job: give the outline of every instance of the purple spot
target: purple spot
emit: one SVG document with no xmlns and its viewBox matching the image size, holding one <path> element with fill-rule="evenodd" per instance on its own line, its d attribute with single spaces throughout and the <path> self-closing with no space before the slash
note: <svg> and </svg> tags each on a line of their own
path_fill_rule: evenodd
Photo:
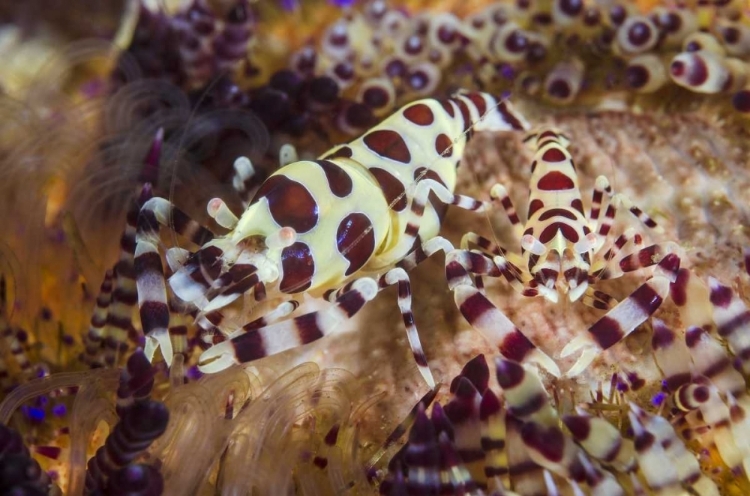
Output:
<svg viewBox="0 0 750 496">
<path fill-rule="evenodd" d="M 59 405 L 55 405 L 52 409 L 52 412 L 55 416 L 62 417 L 66 415 L 67 413 L 67 409 L 65 405 L 63 404 L 57 404 Z"/>
<path fill-rule="evenodd" d="M 41 422 L 45 419 L 45 414 L 44 410 L 39 408 L 33 407 L 23 406 L 21 409 L 24 415 L 28 417 L 32 422 Z"/>
<path fill-rule="evenodd" d="M 616 389 L 620 392 L 624 393 L 628 391 L 629 387 L 624 381 L 618 380 L 616 387 Z"/>
<path fill-rule="evenodd" d="M 661 392 L 660 392 L 653 396 L 652 400 L 651 401 L 653 405 L 658 407 L 659 406 L 665 401 L 666 397 L 667 397 L 665 393 Z"/>
<path fill-rule="evenodd" d="M 80 89 L 83 96 L 87 98 L 94 98 L 103 94 L 106 90 L 107 86 L 103 80 L 99 79 L 95 79 L 82 85 L 81 85 Z"/>
<path fill-rule="evenodd" d="M 201 373 L 197 366 L 193 366 L 188 369 L 187 376 L 190 380 L 197 380 L 204 375 Z"/>
<path fill-rule="evenodd" d="M 499 69 L 499 73 L 505 78 L 512 81 L 515 77 L 516 74 L 514 68 L 509 64 L 505 63 L 501 65 Z"/>
</svg>

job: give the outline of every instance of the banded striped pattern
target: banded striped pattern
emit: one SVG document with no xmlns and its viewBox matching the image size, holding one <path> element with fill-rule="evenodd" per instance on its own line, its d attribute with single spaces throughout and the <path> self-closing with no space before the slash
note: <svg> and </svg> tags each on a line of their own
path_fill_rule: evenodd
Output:
<svg viewBox="0 0 750 496">
<path fill-rule="evenodd" d="M 85 348 L 84 353 L 80 356 L 81 360 L 92 368 L 103 367 L 104 365 L 103 361 L 99 355 L 104 335 L 104 328 L 107 321 L 108 311 L 112 297 L 113 275 L 113 271 L 107 271 L 100 287 L 99 293 L 96 300 L 95 308 L 90 321 L 89 331 L 84 338 L 84 344 Z"/>
<path fill-rule="evenodd" d="M 574 495 L 624 496 L 626 484 L 621 486 L 621 479 L 602 466 L 624 473 L 633 473 L 637 470 L 636 445 L 632 440 L 623 438 L 619 430 L 603 417 L 594 417 L 579 407 L 577 415 L 568 415 L 562 419 L 557 417 L 557 410 L 550 405 L 541 381 L 532 370 L 518 363 L 502 359 L 496 359 L 496 377 L 503 391 L 498 393 L 489 388 L 489 370 L 483 355 L 470 361 L 451 383 L 451 399 L 442 409 L 439 404 L 433 405 L 431 418 L 420 408 L 406 444 L 389 465 L 389 473 L 379 488 L 381 494 L 515 494 L 541 494 L 568 494 L 564 488 L 570 484 Z M 657 421 L 647 423 L 643 430 L 665 441 L 665 451 L 680 464 L 687 466 L 682 459 L 684 451 L 668 445 L 671 441 Z M 686 485 L 693 484 L 697 479 L 687 476 L 682 479 Z M 561 429 L 561 419 L 571 431 Z"/>
<path fill-rule="evenodd" d="M 446 416 L 453 426 L 455 446 L 458 454 L 474 480 L 481 480 L 485 472 L 485 455 L 481 448 L 481 436 L 480 407 L 482 396 L 475 386 L 467 377 L 459 376 L 455 382 L 456 388 L 452 388 L 453 398 L 445 407 Z"/>
<path fill-rule="evenodd" d="M 337 325 L 357 313 L 367 301 L 371 300 L 377 293 L 377 283 L 368 277 L 355 281 L 350 290 L 336 299 L 330 308 L 322 312 L 312 312 L 291 319 L 247 332 L 243 332 L 229 340 L 219 343 L 205 351 L 201 356 L 201 371 L 208 373 L 222 370 L 236 361 L 241 364 L 283 351 L 290 348 L 310 343 L 317 340 L 333 331 Z"/>
<path fill-rule="evenodd" d="M 600 417 L 594 417 L 581 408 L 577 408 L 577 414 L 563 416 L 562 420 L 574 438 L 586 451 L 592 457 L 606 465 L 623 472 L 630 472 L 637 467 L 635 456 L 635 448 L 632 440 L 623 438 L 619 430 L 608 421 Z"/>
<path fill-rule="evenodd" d="M 120 257 L 114 268 L 113 274 L 114 278 L 112 298 L 108 308 L 104 334 L 104 355 L 105 363 L 111 367 L 114 363 L 118 352 L 124 352 L 127 348 L 127 336 L 136 333 L 131 318 L 137 299 L 137 291 L 135 283 L 136 275 L 133 260 L 136 244 L 135 236 L 138 214 L 143 202 L 149 198 L 152 194 L 150 189 L 144 189 L 137 200 L 131 202 L 126 217 L 126 225 L 120 240 Z"/>
<path fill-rule="evenodd" d="M 651 415 L 631 402 L 629 416 L 636 436 L 635 445 L 640 468 L 651 488 L 657 491 L 667 491 L 672 489 L 676 492 L 682 492 L 685 488 L 689 488 L 701 495 L 719 495 L 719 489 L 713 481 L 702 473 L 698 460 L 685 446 L 682 440 L 678 437 L 669 421 L 659 415 Z"/>
<path fill-rule="evenodd" d="M 481 447 L 485 454 L 484 476 L 488 478 L 499 478 L 502 486 L 510 487 L 510 476 L 506 437 L 506 411 L 497 395 L 488 389 L 483 395 L 480 405 L 481 439 Z"/>
<path fill-rule="evenodd" d="M 533 420 L 543 424 L 553 424 L 557 416 L 555 410 L 549 403 L 546 391 L 539 378 L 534 374 L 525 369 L 520 363 L 514 361 L 496 358 L 496 372 L 498 383 L 504 392 L 508 413 L 521 420 Z"/>
<path fill-rule="evenodd" d="M 730 287 L 723 285 L 711 276 L 708 280 L 710 291 L 710 300 L 713 307 L 713 318 L 717 326 L 718 333 L 727 343 L 730 349 L 737 358 L 740 371 L 747 375 L 750 374 L 750 311 L 739 296 L 735 294 Z"/>
<path fill-rule="evenodd" d="M 678 388 L 691 380 L 691 372 L 690 368 L 691 360 L 691 354 L 684 342 L 678 338 L 677 334 L 673 330 L 666 326 L 664 322 L 659 319 L 653 318 L 652 323 L 653 327 L 652 346 L 653 355 L 656 362 L 665 377 L 664 381 L 664 385 L 667 392 L 675 391 Z"/>
<path fill-rule="evenodd" d="M 423 261 L 424 245 L 437 237 L 444 208 L 449 205 L 473 211 L 487 211 L 493 204 L 453 193 L 458 166 L 472 132 L 483 130 L 510 131 L 527 129 L 527 123 L 507 104 L 483 92 L 460 92 L 444 100 L 429 99 L 412 102 L 351 143 L 335 147 L 317 160 L 299 161 L 292 147 L 282 149 L 282 167 L 264 181 L 239 219 L 217 198 L 208 203 L 208 214 L 231 232 L 217 238 L 166 200 L 153 198 L 144 203 L 137 221 L 135 257 L 139 308 L 146 338 L 145 354 L 151 359 L 159 346 L 168 363 L 181 336 L 170 333 L 167 288 L 183 301 L 196 306 L 204 343 L 213 345 L 200 358 L 200 368 L 208 373 L 309 343 L 333 332 L 339 323 L 354 316 L 379 290 L 391 285 L 398 286 L 398 302 L 413 355 L 423 377 L 430 386 L 434 384 L 411 312 L 411 285 L 406 270 Z M 308 293 L 314 296 L 335 295 L 331 309 L 271 323 L 292 310 L 279 308 L 240 329 L 228 328 L 220 314 L 221 309 L 249 291 L 259 300 Z M 160 227 L 167 227 L 199 247 L 195 252 L 170 251 L 167 256 L 173 272 L 167 283 L 158 249 Z M 250 161 L 241 158 L 235 162 L 234 188 L 244 194 L 255 173 Z M 519 339 L 514 356 L 523 356 L 534 346 Z M 454 248 L 449 244 L 440 248 L 447 252 Z"/>
<path fill-rule="evenodd" d="M 563 477 L 580 482 L 586 481 L 591 485 L 590 475 L 586 471 L 593 471 L 601 478 L 612 478 L 610 474 L 602 473 L 593 468 L 586 469 L 582 461 L 585 456 L 583 451 L 575 444 L 572 438 L 560 429 L 556 410 L 550 403 L 545 389 L 538 376 L 516 362 L 499 358 L 495 360 L 497 379 L 504 392 L 508 414 L 521 423 L 514 426 L 531 460 L 540 466 Z M 513 465 L 510 472 L 513 474 Z"/>
<path fill-rule="evenodd" d="M 125 410 L 120 421 L 114 428 L 105 441 L 105 445 L 98 449 L 95 456 L 90 459 L 87 465 L 86 482 L 86 490 L 90 492 L 106 487 L 109 479 L 119 469 L 129 464 L 140 454 L 149 447 L 154 440 L 163 434 L 166 429 L 169 418 L 169 413 L 164 404 L 156 401 L 145 400 L 141 402 L 137 402 Z"/>
<path fill-rule="evenodd" d="M 623 194 L 615 194 L 604 175 L 597 178 L 588 215 L 584 210 L 575 164 L 567 148 L 569 141 L 559 130 L 542 129 L 528 135 L 525 141 L 533 151 L 527 219 L 522 221 L 505 188 L 498 183 L 491 188 L 491 196 L 504 211 L 515 232 L 520 238 L 521 255 L 515 254 L 474 233 L 467 233 L 462 240 L 461 249 L 476 247 L 471 258 L 464 254 L 457 262 L 476 278 L 476 288 L 482 288 L 482 276 L 503 277 L 518 294 L 531 297 L 541 295 L 554 303 L 564 294 L 571 301 L 581 300 L 586 305 L 608 312 L 588 329 L 588 333 L 574 339 L 562 351 L 563 358 L 581 350 L 579 358 L 567 373 L 569 377 L 580 374 L 600 352 L 614 345 L 653 314 L 669 294 L 670 284 L 676 281 L 680 261 L 675 243 L 655 244 L 643 247 L 643 236 L 631 227 L 616 236 L 612 229 L 618 209 L 625 209 L 645 227 L 655 232 L 662 230 L 653 220 Z M 501 352 L 508 358 L 519 361 L 531 350 L 530 343 L 517 328 L 476 289 L 462 289 L 464 300 L 477 302 L 477 309 L 468 317 L 468 308 L 462 311 L 467 319 L 482 322 L 484 312 L 491 316 L 488 321 L 499 322 L 505 340 L 515 335 L 517 344 L 501 346 Z M 620 277 L 625 273 L 656 265 L 652 277 L 618 305 L 616 298 L 592 286 L 600 280 Z M 481 257 L 492 260 L 495 267 L 490 267 Z M 489 322 L 483 328 L 489 330 Z"/>
<path fill-rule="evenodd" d="M 141 402 L 148 401 L 154 384 L 154 378 L 156 374 L 156 370 L 151 364 L 142 352 L 137 350 L 128 359 L 125 369 L 121 371 L 120 383 L 117 392 L 117 403 L 116 408 L 118 415 L 122 418 L 126 411 L 131 408 L 137 403 Z"/>
<path fill-rule="evenodd" d="M 683 439 L 713 443 L 722 461 L 735 473 L 750 470 L 750 450 L 744 440 L 750 436 L 750 404 L 745 380 L 747 353 L 743 352 L 747 338 L 746 305 L 730 287 L 710 277 L 707 284 L 694 274 L 685 269 L 679 269 L 670 293 L 680 313 L 680 318 L 687 328 L 685 332 L 685 343 L 690 359 L 683 367 L 690 373 L 670 395 L 670 404 L 684 413 L 675 425 Z M 696 472 L 692 460 L 686 458 L 678 467 L 677 477 L 681 484 L 700 494 L 717 494 L 715 487 Z"/>
<path fill-rule="evenodd" d="M 135 236 L 134 271 L 137 276 L 136 281 L 137 295 L 142 328 L 147 339 L 144 351 L 151 361 L 156 348 L 160 346 L 167 363 L 171 364 L 173 352 L 172 341 L 169 331 L 170 318 L 162 260 L 158 250 L 160 225 L 169 225 L 171 219 L 174 232 L 199 245 L 213 239 L 213 233 L 196 222 L 164 199 L 153 197 L 144 202 L 139 214 Z M 143 197 L 149 196 L 150 185 L 145 185 Z M 197 256 L 196 266 L 200 267 L 203 260 Z M 185 344 L 181 343 L 180 348 L 186 348 Z M 197 267 L 194 272 L 200 273 Z M 189 270 L 184 267 L 181 271 Z M 191 259 L 186 266 L 190 266 Z"/>
<path fill-rule="evenodd" d="M 548 489 L 544 475 L 544 469 L 532 459 L 527 450 L 523 449 L 524 444 L 522 438 L 521 431 L 523 426 L 523 422 L 509 414 L 506 419 L 507 432 L 508 456 L 509 469 L 511 476 L 512 486 L 515 491 L 520 494 L 548 494 Z"/>
<path fill-rule="evenodd" d="M 575 338 L 562 349 L 561 356 L 566 357 L 582 349 L 580 357 L 568 373 L 569 376 L 575 376 L 582 372 L 600 352 L 616 344 L 655 313 L 669 293 L 669 286 L 676 278 L 680 260 L 675 254 L 671 253 L 660 261 L 658 265 L 664 275 L 657 273 L 588 329 L 588 333 Z"/>
<path fill-rule="evenodd" d="M 685 334 L 685 339 L 690 355 L 694 373 L 706 378 L 722 390 L 737 395 L 745 394 L 745 381 L 742 375 L 735 367 L 721 342 L 702 328 L 694 326 L 689 326 Z"/>
</svg>

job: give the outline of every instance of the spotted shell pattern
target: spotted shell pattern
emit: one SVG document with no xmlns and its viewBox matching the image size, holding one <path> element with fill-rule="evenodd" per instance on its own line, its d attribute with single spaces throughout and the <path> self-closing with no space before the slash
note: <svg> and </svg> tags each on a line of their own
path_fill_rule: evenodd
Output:
<svg viewBox="0 0 750 496">
<path fill-rule="evenodd" d="M 278 266 L 281 270 L 279 291 L 290 294 L 336 287 L 358 271 L 373 272 L 394 265 L 413 249 L 412 243 L 406 246 L 399 242 L 405 233 L 426 240 L 437 235 L 440 225 L 439 209 L 428 203 L 417 232 L 410 232 L 408 222 L 415 184 L 424 179 L 432 179 L 453 191 L 456 181 L 456 170 L 471 132 L 486 127 L 503 130 L 523 126 L 504 101 L 499 103 L 489 93 L 460 93 L 446 100 L 424 99 L 406 106 L 353 142 L 333 148 L 318 160 L 296 162 L 281 168 L 265 181 L 230 236 L 236 244 L 251 235 L 268 236 L 283 227 L 292 227 L 297 233 L 296 242 L 281 251 Z"/>
</svg>

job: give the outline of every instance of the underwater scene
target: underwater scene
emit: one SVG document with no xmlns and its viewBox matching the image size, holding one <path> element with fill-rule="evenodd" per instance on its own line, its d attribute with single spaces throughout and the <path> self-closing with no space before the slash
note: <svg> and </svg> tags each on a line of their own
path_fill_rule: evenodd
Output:
<svg viewBox="0 0 750 496">
<path fill-rule="evenodd" d="M 581 495 L 750 495 L 750 26 L 750 2 L 737 0 L 30 0 L 0 3 L 0 483 L 0 495 L 206 495 Z"/>
</svg>

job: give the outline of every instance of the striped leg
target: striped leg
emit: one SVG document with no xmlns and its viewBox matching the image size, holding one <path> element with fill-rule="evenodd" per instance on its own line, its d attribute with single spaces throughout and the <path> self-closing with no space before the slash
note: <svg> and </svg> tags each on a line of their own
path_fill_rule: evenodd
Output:
<svg viewBox="0 0 750 496">
<path fill-rule="evenodd" d="M 381 289 L 393 285 L 398 285 L 398 303 L 404 324 L 406 328 L 407 336 L 415 361 L 421 374 L 431 389 L 435 386 L 435 382 L 431 372 L 423 349 L 419 337 L 419 333 L 414 321 L 414 317 L 412 311 L 412 294 L 409 276 L 403 268 L 398 267 L 390 270 L 379 279 L 379 285 Z"/>
<path fill-rule="evenodd" d="M 566 375 L 570 378 L 581 373 L 601 352 L 616 344 L 651 316 L 660 306 L 669 293 L 670 284 L 675 281 L 680 262 L 679 257 L 672 252 L 660 261 L 653 277 L 639 287 L 629 296 L 591 326 L 586 334 L 581 335 L 572 340 L 561 352 L 562 357 L 568 356 L 582 349 L 580 357 Z"/>
<path fill-rule="evenodd" d="M 629 197 L 621 193 L 619 193 L 614 196 L 613 200 L 618 206 L 626 209 L 641 222 L 644 226 L 653 231 L 659 233 L 663 233 L 663 228 L 656 223 L 653 219 L 632 202 Z"/>
<path fill-rule="evenodd" d="M 491 188 L 490 195 L 493 201 L 500 204 L 507 215 L 508 219 L 512 226 L 516 238 L 519 239 L 523 236 L 523 225 L 511 200 L 505 187 L 498 183 Z"/>
<path fill-rule="evenodd" d="M 147 358 L 152 361 L 157 348 L 161 347 L 162 354 L 169 367 L 171 365 L 173 354 L 172 344 L 169 335 L 170 314 L 167 302 L 167 294 L 162 261 L 155 242 L 150 240 L 140 239 L 136 243 L 135 259 L 136 281 L 140 316 L 142 327 L 146 337 L 144 352 Z"/>
<path fill-rule="evenodd" d="M 132 315 L 137 299 L 137 293 L 135 281 L 134 256 L 138 214 L 142 205 L 152 197 L 152 189 L 148 186 L 143 188 L 137 199 L 131 202 L 126 217 L 126 223 L 125 228 L 120 238 L 120 257 L 114 268 L 113 274 L 114 278 L 112 296 L 106 317 L 106 322 L 103 330 L 104 348 L 104 362 L 112 367 L 115 363 L 118 352 L 125 352 L 127 348 L 127 340 L 128 336 L 136 340 L 138 334 L 132 322 Z"/>
<path fill-rule="evenodd" d="M 104 367 L 100 359 L 99 354 L 101 348 L 104 335 L 104 328 L 107 320 L 108 312 L 112 296 L 112 289 L 113 275 L 112 271 L 107 271 L 100 287 L 100 290 L 96 300 L 94 311 L 90 320 L 90 326 L 87 335 L 84 336 L 85 351 L 81 356 L 82 361 L 92 368 Z"/>
<path fill-rule="evenodd" d="M 728 286 L 723 285 L 713 277 L 709 277 L 710 299 L 713 310 L 712 314 L 719 334 L 726 342 L 729 348 L 735 355 L 735 368 L 746 375 L 750 372 L 750 311 L 740 297 Z"/>
<path fill-rule="evenodd" d="M 467 233 L 462 237 L 461 244 L 461 249 L 467 249 L 470 244 L 478 246 L 485 255 L 490 255 L 495 265 L 505 279 L 515 291 L 524 296 L 531 297 L 537 296 L 539 293 L 535 287 L 536 283 L 525 268 L 524 260 L 512 252 L 508 252 L 502 247 L 493 242 L 488 239 L 474 233 Z M 481 289 L 483 285 L 482 279 L 480 275 L 475 275 L 475 280 L 477 288 Z M 526 276 L 528 283 L 524 283 L 524 273 Z"/>
<path fill-rule="evenodd" d="M 235 263 L 228 270 L 212 281 L 209 290 L 205 293 L 205 297 L 208 301 L 206 305 L 200 309 L 204 311 L 212 311 L 226 306 L 237 299 L 237 298 L 253 289 L 259 281 L 259 277 L 256 272 L 257 268 L 254 265 L 245 263 Z"/>
<path fill-rule="evenodd" d="M 593 288 L 592 286 L 588 286 L 584 294 L 581 299 L 582 303 L 592 308 L 603 310 L 609 310 L 615 306 L 618 303 L 616 299 L 607 293 Z"/>
<path fill-rule="evenodd" d="M 615 200 L 610 184 L 605 176 L 599 176 L 596 180 L 594 189 L 592 195 L 592 204 L 589 213 L 589 220 L 592 232 L 595 232 L 597 242 L 594 248 L 598 251 L 605 245 L 608 238 L 617 213 L 617 206 L 620 202 Z M 605 193 L 607 197 L 606 208 L 604 208 L 604 197 Z"/>
<path fill-rule="evenodd" d="M 491 343 L 497 345 L 500 352 L 508 358 L 518 361 L 534 361 L 554 375 L 559 376 L 560 372 L 555 362 L 539 349 L 499 310 L 473 284 L 470 273 L 497 275 L 489 259 L 480 253 L 463 250 L 456 250 L 449 241 L 441 237 L 435 237 L 422 245 L 403 260 L 399 266 L 409 269 L 440 250 L 446 252 L 446 277 L 450 289 L 454 291 L 454 299 L 458 308 L 469 323 Z"/>
<path fill-rule="evenodd" d="M 668 242 L 661 244 L 655 244 L 639 249 L 636 251 L 616 258 L 611 261 L 609 265 L 600 276 L 600 279 L 611 279 L 619 277 L 626 273 L 635 271 L 642 268 L 654 266 L 667 255 L 678 251 L 678 246 L 674 243 Z M 641 238 L 637 236 L 634 244 L 636 247 L 641 245 L 635 243 Z"/>
<path fill-rule="evenodd" d="M 611 196 L 612 190 L 608 180 L 605 176 L 598 176 L 595 182 L 595 186 L 593 190 L 591 208 L 589 212 L 589 221 L 592 226 L 598 226 L 601 210 L 603 198 L 605 193 L 609 196 Z"/>
<path fill-rule="evenodd" d="M 529 276 L 528 282 L 524 283 L 521 275 L 525 271 L 517 265 L 512 263 L 502 256 L 497 256 L 493 258 L 493 262 L 502 273 L 508 283 L 515 291 L 524 296 L 529 297 L 534 297 L 539 295 L 539 291 L 537 288 L 537 282 Z M 526 274 L 529 271 L 525 270 Z"/>
<path fill-rule="evenodd" d="M 111 301 L 106 316 L 106 322 L 102 333 L 104 348 L 104 362 L 110 366 L 114 366 L 118 356 L 122 356 L 128 348 L 127 340 L 138 342 L 139 334 L 132 322 L 132 314 L 137 301 L 137 293 L 135 280 L 134 257 L 138 216 L 141 208 L 153 195 L 151 184 L 158 180 L 159 170 L 164 134 L 164 130 L 160 127 L 144 160 L 138 180 L 142 186 L 140 191 L 135 193 L 127 211 L 125 228 L 120 238 L 120 257 L 114 268 L 114 280 Z"/>
<path fill-rule="evenodd" d="M 278 353 L 313 342 L 333 332 L 338 325 L 351 318 L 369 301 L 375 297 L 378 291 L 378 283 L 372 278 L 361 278 L 352 283 L 350 289 L 339 296 L 331 307 L 325 310 L 312 312 L 248 332 L 242 332 L 234 335 L 229 339 L 206 350 L 199 359 L 199 369 L 205 373 L 213 373 L 223 370 L 236 363 L 245 363 Z"/>
<path fill-rule="evenodd" d="M 607 179 L 603 176 L 599 176 L 596 181 L 592 201 L 592 205 L 589 215 L 589 222 L 596 227 L 598 241 L 597 250 L 603 245 L 614 222 L 618 209 L 626 209 L 646 227 L 654 232 L 660 233 L 664 230 L 655 221 L 632 202 L 626 195 L 619 193 L 614 195 Z M 603 256 L 606 261 L 611 260 L 623 246 L 627 240 L 635 238 L 640 239 L 640 235 L 634 234 L 634 230 L 628 229 Z M 609 199 L 603 218 L 601 214 L 602 202 L 605 192 Z"/>
<path fill-rule="evenodd" d="M 250 332 L 259 329 L 288 316 L 299 307 L 299 303 L 295 300 L 287 300 L 280 303 L 265 314 L 254 320 L 233 331 L 227 331 L 224 316 L 219 309 L 197 316 L 196 323 L 200 330 L 200 339 L 205 345 L 204 350 L 209 348 L 209 347 L 246 332 Z"/>
<path fill-rule="evenodd" d="M 241 328 L 227 333 L 224 329 L 226 325 L 222 326 L 224 319 L 224 315 L 218 310 L 212 311 L 198 318 L 197 322 L 200 324 L 208 323 L 209 326 L 216 326 L 216 332 L 222 333 L 226 338 L 231 338 L 245 332 L 250 332 L 267 326 L 272 323 L 287 317 L 299 307 L 299 303 L 295 300 L 286 300 L 281 302 L 266 313 L 260 317 L 244 325 Z"/>
<path fill-rule="evenodd" d="M 502 256 L 506 254 L 506 250 L 501 246 L 485 237 L 473 232 L 468 232 L 461 237 L 460 248 L 464 250 L 469 249 L 470 246 L 475 246 L 482 250 L 483 253 L 493 256 Z"/>
<path fill-rule="evenodd" d="M 197 245 L 201 246 L 214 238 L 214 233 L 191 218 L 164 198 L 154 197 L 144 203 L 139 214 L 137 222 L 136 242 L 148 236 L 158 240 L 158 233 L 159 227 L 167 227 L 177 234 Z M 144 189 L 151 187 L 147 185 Z"/>
<path fill-rule="evenodd" d="M 379 449 L 373 454 L 365 465 L 365 472 L 369 474 L 374 472 L 374 466 L 387 454 L 391 451 L 394 446 L 410 429 L 415 422 L 418 416 L 425 411 L 434 400 L 440 388 L 440 384 L 428 392 L 416 403 L 409 413 L 396 427 L 388 436 Z M 400 451 L 391 457 L 391 464 L 399 458 Z M 437 402 L 433 408 L 433 423 L 435 420 L 435 408 L 441 409 Z M 394 473 L 398 474 L 400 470 L 389 470 L 389 475 Z"/>
<path fill-rule="evenodd" d="M 440 236 L 425 242 L 421 247 L 410 254 L 400 265 L 411 269 L 437 252 L 442 251 L 446 253 L 446 276 L 449 288 L 454 289 L 464 286 L 474 291 L 490 305 L 492 305 L 474 284 L 469 275 L 499 277 L 503 275 L 500 269 L 486 256 L 480 252 L 467 250 L 456 250 L 450 242 Z M 403 268 L 396 268 L 381 278 L 381 286 L 385 278 L 392 277 L 390 284 L 399 283 L 399 306 L 404 319 L 410 344 L 421 373 L 431 388 L 434 383 L 425 358 L 411 311 L 411 289 L 408 278 Z M 550 359 L 544 355 L 547 359 L 545 367 L 554 374 L 555 370 L 559 371 Z M 471 324 L 493 343 L 502 341 L 492 341 L 492 334 L 486 334 L 483 330 L 476 327 L 472 321 L 467 318 Z M 403 271 L 401 276 L 394 275 L 396 270 Z M 510 322 L 499 310 L 495 309 L 506 321 Z M 529 356 L 532 359 L 535 354 L 533 350 Z M 519 335 L 524 336 L 511 324 Z M 536 350 L 533 344 L 523 337 Z M 451 262 L 455 262 L 456 266 L 452 267 Z M 506 278 L 514 276 L 506 274 Z"/>
<path fill-rule="evenodd" d="M 450 289 L 454 291 L 454 299 L 459 309 L 468 322 L 490 342 L 498 346 L 499 351 L 508 358 L 518 361 L 532 361 L 538 363 L 552 374 L 557 376 L 561 373 L 555 362 L 539 349 L 498 309 L 473 284 L 470 273 L 498 276 L 497 267 L 493 267 L 488 258 L 480 253 L 463 250 L 456 250 L 448 240 L 438 236 L 426 242 L 406 257 L 398 266 L 409 270 L 438 251 L 446 252 L 446 277 Z"/>
<path fill-rule="evenodd" d="M 261 328 L 267 326 L 288 316 L 292 313 L 299 307 L 299 303 L 295 300 L 288 300 L 283 302 L 282 302 L 267 313 L 242 327 L 243 332 L 250 332 Z"/>
<path fill-rule="evenodd" d="M 629 228 L 617 238 L 610 247 L 602 255 L 603 245 L 597 250 L 590 272 L 591 276 L 588 283 L 592 284 L 601 279 L 610 279 L 618 276 L 612 276 L 611 270 L 612 260 L 616 258 L 624 248 L 632 246 L 637 248 L 643 246 L 643 240 L 641 235 L 633 228 Z M 621 275 L 621 271 L 617 270 L 618 275 Z"/>
<path fill-rule="evenodd" d="M 440 202 L 467 210 L 482 213 L 491 209 L 493 203 L 477 200 L 467 196 L 454 194 L 442 184 L 434 180 L 423 178 L 417 183 L 414 196 L 411 203 L 409 219 L 406 224 L 404 235 L 401 236 L 398 247 L 391 250 L 399 254 L 405 252 L 415 244 L 428 198 L 430 193 L 434 193 L 438 198 Z"/>
<path fill-rule="evenodd" d="M 655 265 L 667 255 L 676 252 L 678 248 L 676 244 L 672 242 L 668 242 L 663 244 L 655 244 L 648 246 L 626 256 L 619 260 L 618 264 L 620 270 L 624 273 L 635 271 L 641 268 L 648 267 Z"/>
<path fill-rule="evenodd" d="M 618 209 L 625 208 L 645 226 L 655 232 L 663 232 L 662 228 L 650 217 L 639 208 L 626 196 L 622 194 L 613 195 L 611 186 L 605 176 L 599 176 L 596 181 L 592 199 L 592 205 L 589 215 L 589 220 L 592 226 L 597 226 L 597 235 L 599 242 L 597 248 L 603 245 L 614 222 Z M 624 233 L 625 239 L 622 234 L 605 255 L 604 259 L 608 261 L 612 259 L 622 247 L 626 241 L 635 237 L 640 238 L 640 235 L 634 235 L 633 230 L 629 230 Z M 602 202 L 605 192 L 609 199 L 603 218 L 601 214 Z"/>
<path fill-rule="evenodd" d="M 265 286 L 258 286 L 259 278 L 256 272 L 256 268 L 253 264 L 235 262 L 228 270 L 224 270 L 223 251 L 217 245 L 209 245 L 190 255 L 183 265 L 179 267 L 169 279 L 169 284 L 175 295 L 182 300 L 191 303 L 203 312 L 211 312 L 226 306 L 234 301 L 242 295 L 256 288 L 264 290 Z M 262 293 L 255 298 L 263 298 Z"/>
<path fill-rule="evenodd" d="M 596 233 L 600 243 L 604 243 L 608 236 L 614 221 L 617 211 L 617 207 L 613 201 L 609 201 L 603 215 L 600 214 L 598 220 Z"/>
<path fill-rule="evenodd" d="M 198 344 L 204 351 L 212 346 L 227 340 L 227 334 L 218 327 L 223 320 L 224 316 L 220 311 L 215 311 L 197 316 L 195 323 L 199 330 L 199 339 Z"/>
<path fill-rule="evenodd" d="M 482 253 L 493 258 L 493 262 L 497 267 L 508 282 L 519 293 L 524 294 L 525 289 L 522 276 L 523 270 L 513 263 L 506 259 L 506 257 L 514 257 L 512 253 L 509 254 L 503 247 L 492 241 L 482 236 L 472 232 L 468 232 L 462 237 L 460 247 L 463 250 L 468 250 L 471 245 L 478 247 Z M 481 275 L 475 275 L 475 283 L 478 289 L 483 290 L 483 281 Z M 535 294 L 527 296 L 535 296 Z"/>
<path fill-rule="evenodd" d="M 213 238 L 213 233 L 193 220 L 166 200 L 161 198 L 152 198 L 145 202 L 138 217 L 135 241 L 135 257 L 134 261 L 138 301 L 142 327 L 146 337 L 144 352 L 151 361 L 156 350 L 161 345 L 163 355 L 168 365 L 171 365 L 173 350 L 169 332 L 169 311 L 164 270 L 158 250 L 160 226 L 169 227 L 172 220 L 171 228 L 174 232 L 185 237 L 196 244 L 201 245 Z M 144 189 L 151 189 L 148 184 Z"/>
</svg>

